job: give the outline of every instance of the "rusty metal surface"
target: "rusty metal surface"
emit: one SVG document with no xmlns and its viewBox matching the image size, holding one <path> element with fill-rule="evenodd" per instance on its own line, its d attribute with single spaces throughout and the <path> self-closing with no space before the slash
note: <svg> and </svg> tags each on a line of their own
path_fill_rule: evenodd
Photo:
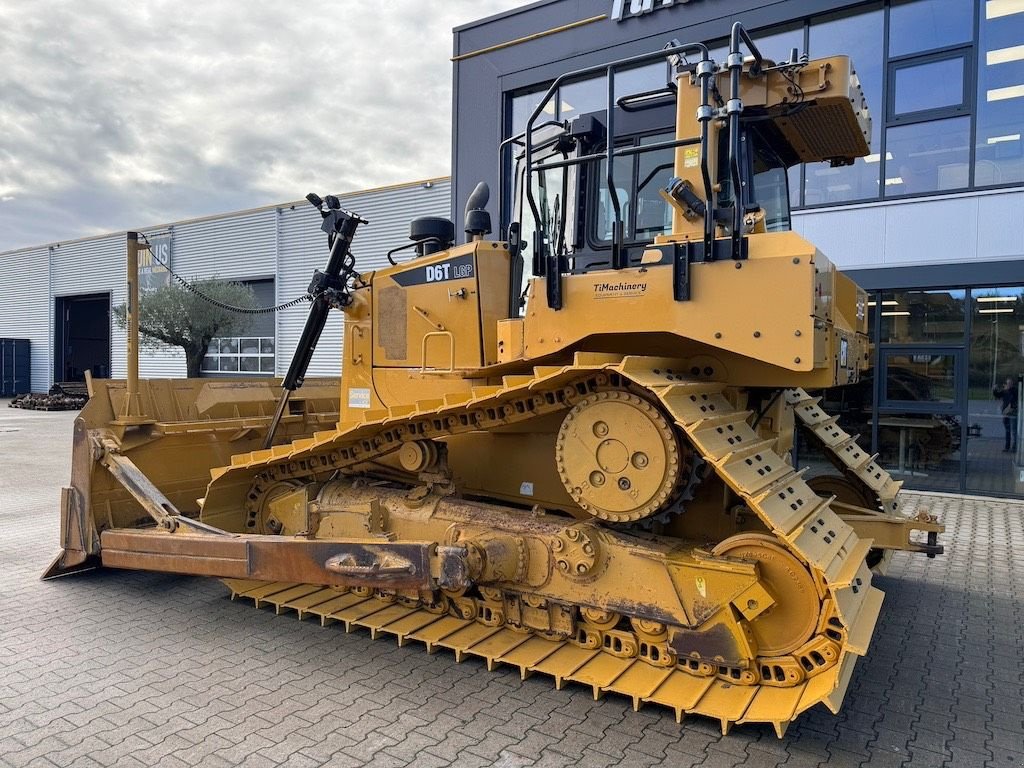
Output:
<svg viewBox="0 0 1024 768">
<path fill-rule="evenodd" d="M 426 542 L 387 543 L 376 540 L 333 542 L 254 535 L 237 535 L 220 536 L 161 530 L 127 530 L 111 529 L 101 533 L 103 565 L 108 567 L 231 578 L 246 578 L 267 581 L 288 581 L 330 586 L 371 586 L 409 589 L 430 588 L 429 555 L 432 545 Z M 388 568 L 389 557 L 392 564 L 401 561 L 406 565 L 398 572 L 374 572 L 374 562 Z M 344 570 L 339 562 L 362 566 L 366 571 Z"/>
</svg>

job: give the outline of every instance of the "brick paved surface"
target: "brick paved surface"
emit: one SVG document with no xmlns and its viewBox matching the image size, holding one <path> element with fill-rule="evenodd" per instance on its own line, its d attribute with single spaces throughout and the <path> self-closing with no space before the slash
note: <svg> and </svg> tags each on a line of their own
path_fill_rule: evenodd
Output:
<svg viewBox="0 0 1024 768">
<path fill-rule="evenodd" d="M 451 654 L 428 655 L 416 644 L 401 648 L 360 631 L 347 635 L 337 625 L 326 628 L 228 600 L 226 589 L 214 580 L 107 571 L 44 583 L 36 579 L 56 549 L 58 487 L 68 478 L 71 414 L 12 411 L 0 400 L 0 567 L 0 766 L 421 766 L 697 766 L 967 766 L 1024 767 L 1024 505 L 953 497 L 913 497 L 941 514 L 954 533 L 946 537 L 949 555 L 932 560 L 898 555 L 889 577 L 876 580 L 888 596 L 870 653 L 858 665 L 841 715 L 822 709 L 803 716 L 780 741 L 769 727 L 738 727 L 724 739 L 716 723 L 692 717 L 679 727 L 671 714 L 650 707 L 634 714 L 628 701 L 614 696 L 598 702 L 582 686 L 556 692 L 546 677 L 522 681 L 513 669 L 488 673 L 478 660 L 456 664 Z"/>
</svg>

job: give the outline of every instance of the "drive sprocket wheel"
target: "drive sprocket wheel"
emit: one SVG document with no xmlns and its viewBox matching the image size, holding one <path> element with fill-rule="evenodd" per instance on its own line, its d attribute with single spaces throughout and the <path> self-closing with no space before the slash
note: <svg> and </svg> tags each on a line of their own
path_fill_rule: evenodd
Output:
<svg viewBox="0 0 1024 768">
<path fill-rule="evenodd" d="M 761 583 L 775 600 L 773 605 L 750 621 L 750 629 L 757 643 L 757 655 L 761 657 L 775 657 L 792 653 L 810 639 L 818 626 L 822 608 L 813 577 L 804 564 L 773 537 L 765 534 L 746 533 L 733 536 L 719 543 L 712 551 L 713 555 L 739 558 L 757 563 Z"/>
<path fill-rule="evenodd" d="M 565 417 L 559 430 L 556 443 L 556 466 L 565 488 L 581 508 L 597 518 L 614 523 L 634 522 L 655 514 L 672 499 L 681 478 L 683 466 L 689 463 L 690 451 L 683 449 L 670 422 L 652 403 L 631 392 L 613 390 L 593 393 L 576 404 Z"/>
<path fill-rule="evenodd" d="M 265 486 L 254 489 L 250 496 L 246 505 L 246 532 L 265 535 L 294 534 L 299 530 L 292 530 L 274 509 L 275 502 L 302 487 L 303 481 L 295 479 L 272 482 Z"/>
</svg>

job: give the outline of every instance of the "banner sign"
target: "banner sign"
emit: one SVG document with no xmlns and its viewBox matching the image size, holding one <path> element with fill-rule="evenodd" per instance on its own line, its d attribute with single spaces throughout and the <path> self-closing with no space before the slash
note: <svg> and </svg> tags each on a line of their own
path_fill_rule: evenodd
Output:
<svg viewBox="0 0 1024 768">
<path fill-rule="evenodd" d="M 139 251 L 138 271 L 139 291 L 151 291 L 170 286 L 170 274 L 168 268 L 171 262 L 171 232 L 149 237 L 150 248 Z"/>
</svg>

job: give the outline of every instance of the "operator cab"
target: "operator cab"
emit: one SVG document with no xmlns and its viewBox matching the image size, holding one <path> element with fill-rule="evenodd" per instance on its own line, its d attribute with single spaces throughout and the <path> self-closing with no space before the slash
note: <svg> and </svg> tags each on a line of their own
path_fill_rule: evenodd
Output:
<svg viewBox="0 0 1024 768">
<path fill-rule="evenodd" d="M 689 300 L 689 263 L 747 260 L 750 236 L 790 230 L 787 169 L 802 162 L 829 161 L 837 167 L 869 153 L 870 120 L 858 78 L 848 57 L 838 56 L 812 61 L 793 50 L 788 61 L 778 63 L 765 59 L 740 23 L 733 24 L 726 64 L 716 65 L 706 44 L 672 42 L 661 50 L 563 74 L 554 80 L 527 119 L 524 133 L 505 141 L 522 150 L 516 157 L 514 207 L 508 236 L 513 257 L 511 312 L 522 305 L 527 263 L 533 276 L 543 278 L 548 307 L 562 309 L 564 277 L 603 269 L 620 270 L 644 264 L 671 263 L 674 301 Z M 609 86 L 606 108 L 569 122 L 541 121 L 543 107 L 562 83 L 602 71 Z M 616 74 L 661 58 L 666 61 L 672 74 L 663 89 L 614 99 Z"/>
<path fill-rule="evenodd" d="M 672 233 L 673 208 L 660 194 L 674 175 L 675 148 L 665 147 L 644 151 L 647 145 L 674 141 L 676 109 L 674 99 L 615 110 L 616 149 L 631 152 L 614 159 L 614 176 L 623 228 L 624 244 L 630 266 L 640 266 L 642 254 L 657 236 Z M 551 245 L 565 255 L 570 275 L 611 268 L 614 206 L 607 184 L 607 159 L 596 162 L 560 165 L 535 173 L 532 190 L 541 210 L 545 230 L 553 235 Z M 783 158 L 777 151 L 766 126 L 753 121 L 741 125 L 741 168 L 745 212 L 763 211 L 766 232 L 788 231 L 791 227 L 787 167 L 799 162 L 799 157 Z M 574 158 L 606 152 L 605 110 L 579 116 L 560 131 L 547 127 L 547 137 L 539 140 L 535 164 L 569 163 Z M 521 272 L 512 283 L 525 292 L 530 270 L 522 268 L 532 260 L 534 228 L 525 199 L 523 153 L 518 153 L 515 172 L 516 186 L 514 220 L 522 223 L 519 237 L 522 247 Z M 728 133 L 725 129 L 719 142 L 717 208 L 730 209 L 733 195 L 728 162 Z M 727 233 L 730 222 L 720 222 Z"/>
<path fill-rule="evenodd" d="M 571 274 L 609 267 L 614 211 L 611 196 L 606 184 L 607 160 L 554 167 L 533 174 L 533 190 L 548 232 L 552 233 L 552 245 L 565 253 Z M 674 151 L 671 147 L 619 157 L 614 162 L 614 175 L 627 244 L 636 247 L 653 241 L 654 237 L 671 231 L 672 210 L 658 193 L 673 175 Z M 675 96 L 669 91 L 669 98 L 650 100 L 641 107 L 615 107 L 616 149 L 636 149 L 657 142 L 672 141 L 675 131 Z M 556 133 L 549 128 L 547 141 L 539 141 L 535 164 L 570 163 L 575 157 L 605 153 L 606 147 L 605 110 L 580 115 Z M 516 158 L 513 220 L 522 222 L 521 239 L 525 262 L 530 263 L 533 257 L 535 228 L 525 196 L 524 181 L 524 153 L 520 152 Z M 637 248 L 636 259 L 638 264 L 641 248 Z"/>
</svg>

